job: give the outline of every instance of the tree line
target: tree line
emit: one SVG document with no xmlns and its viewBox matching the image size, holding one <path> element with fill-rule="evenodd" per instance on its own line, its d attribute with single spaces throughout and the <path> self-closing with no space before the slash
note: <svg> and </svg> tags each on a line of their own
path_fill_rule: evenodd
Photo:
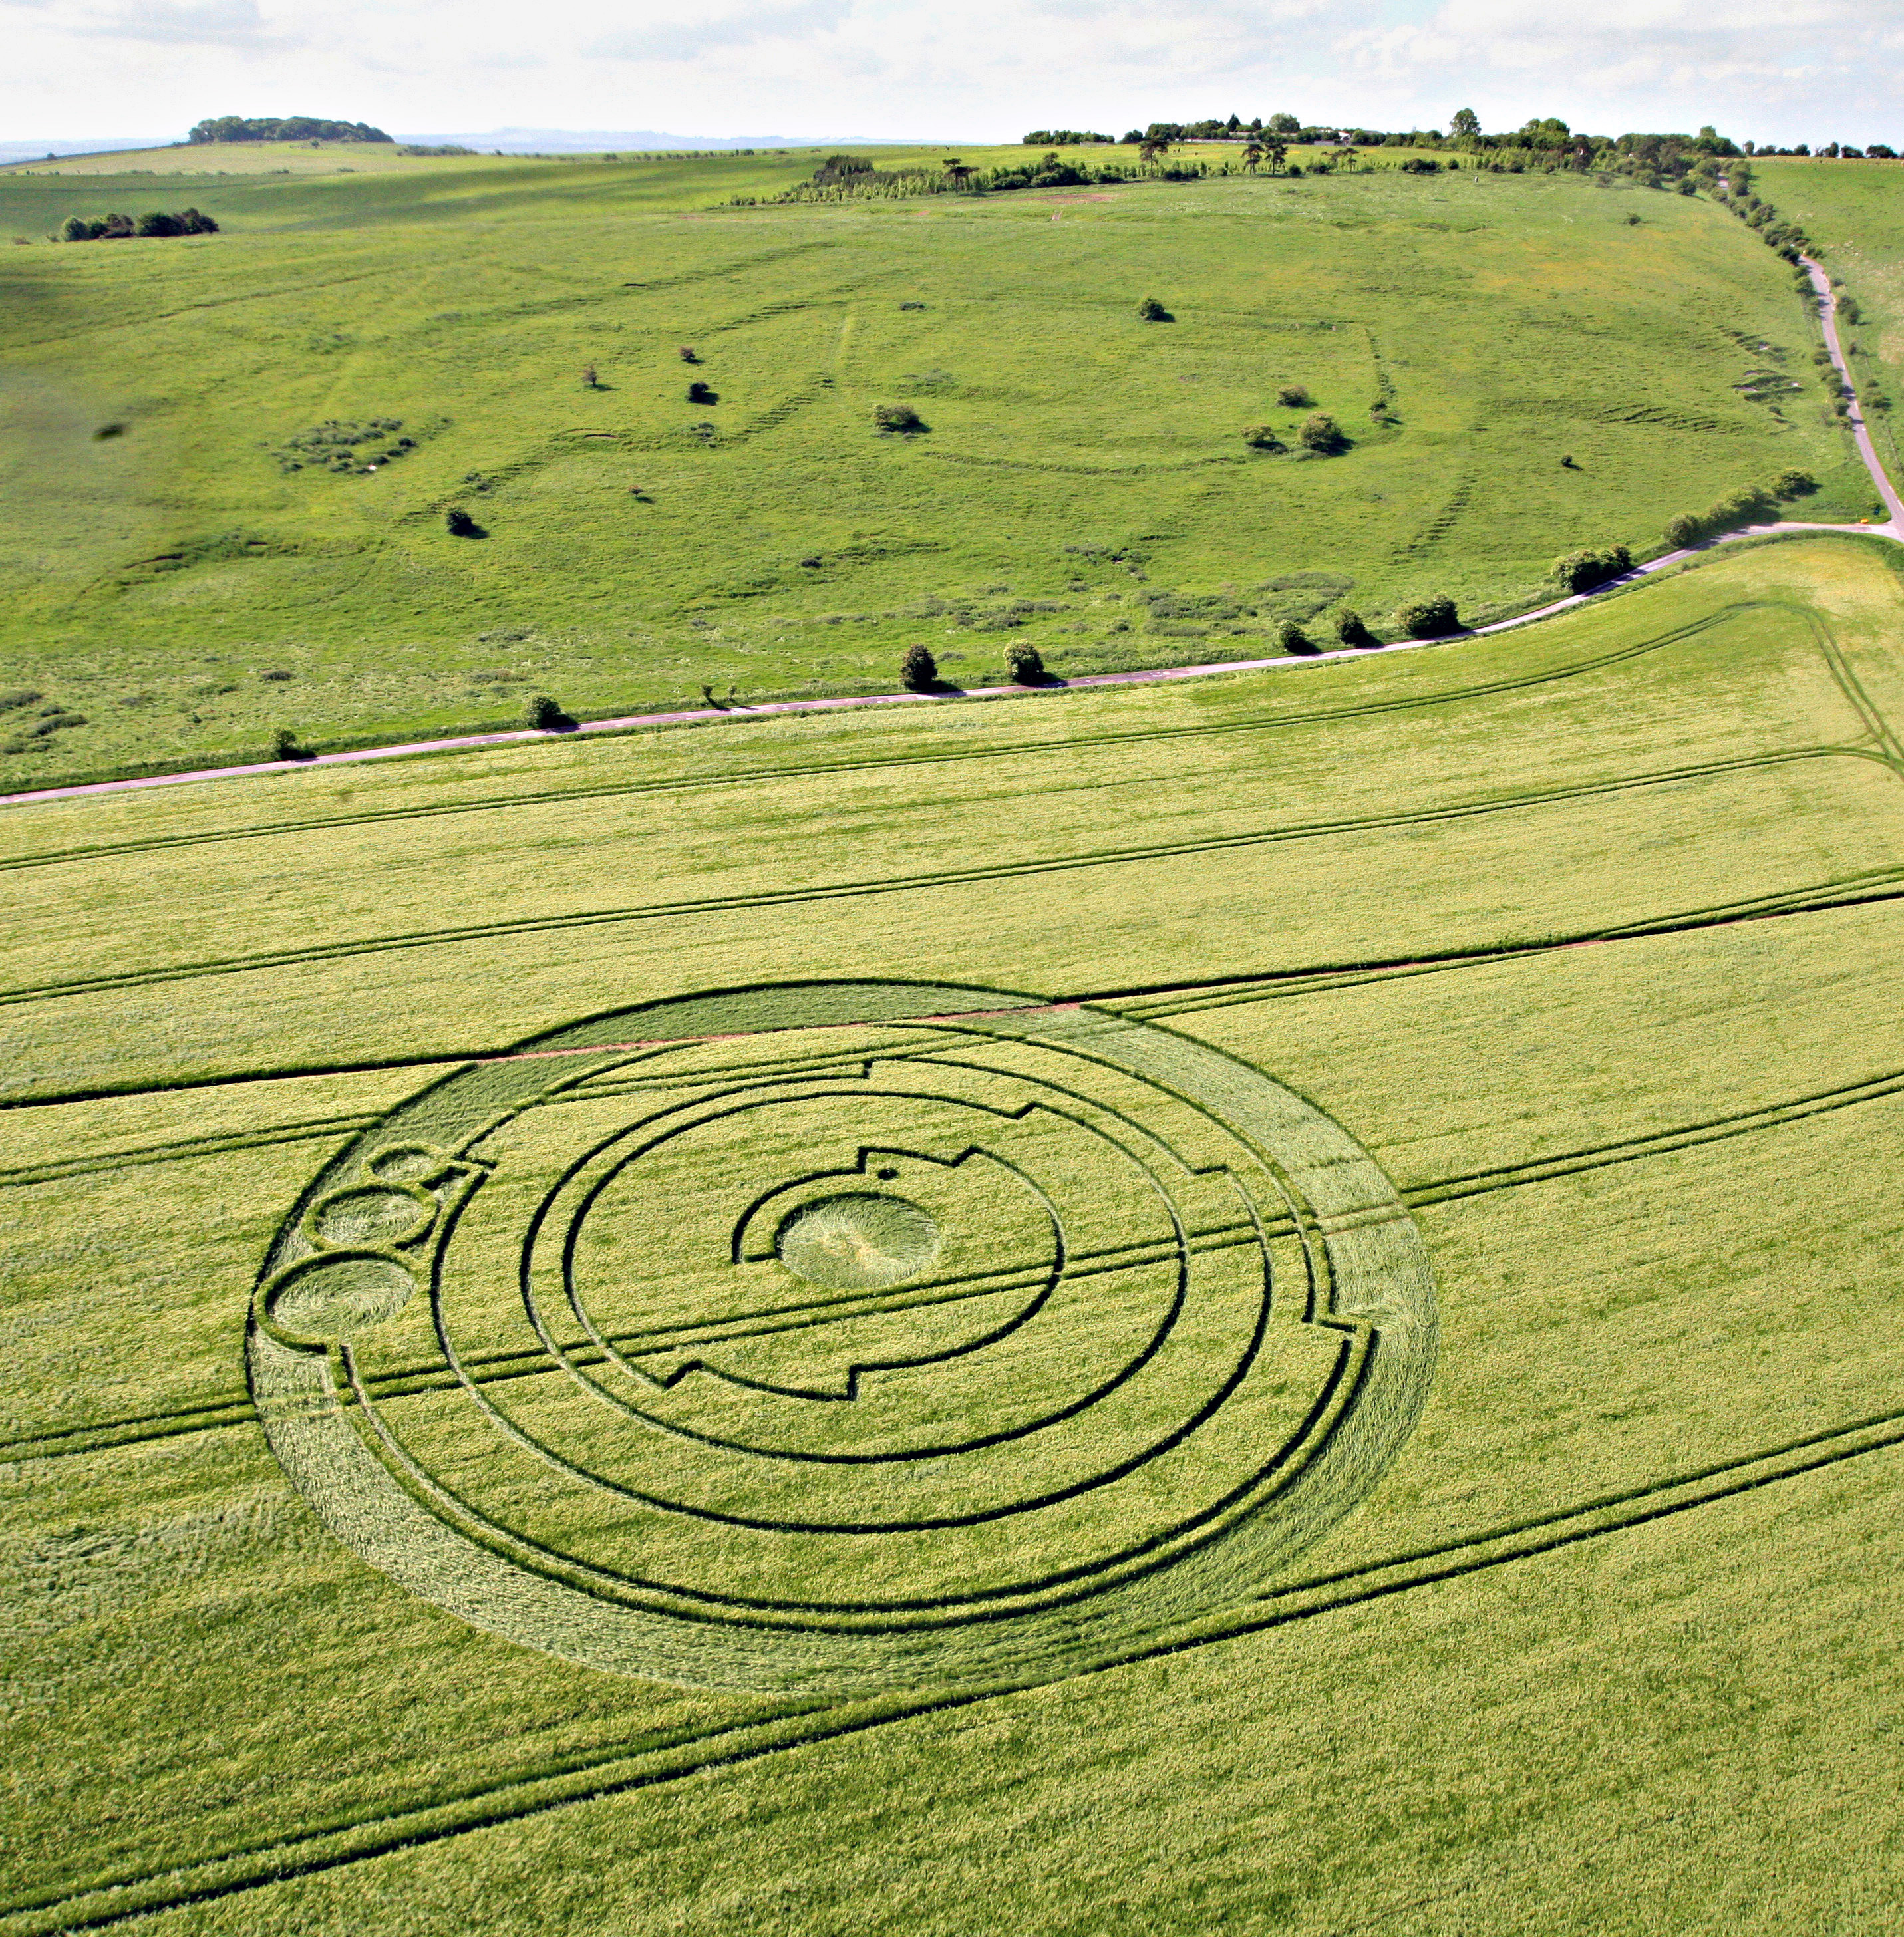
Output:
<svg viewBox="0 0 1904 1937">
<path fill-rule="evenodd" d="M 177 212 L 152 211 L 136 218 L 114 212 L 99 218 L 70 216 L 52 240 L 69 242 L 103 239 L 177 236 L 218 233 L 219 226 L 214 219 L 192 207 Z"/>
<path fill-rule="evenodd" d="M 323 141 L 390 143 L 393 138 L 384 132 L 367 124 L 301 116 L 254 118 L 226 116 L 203 120 L 192 128 L 187 139 L 190 144 Z"/>
</svg>

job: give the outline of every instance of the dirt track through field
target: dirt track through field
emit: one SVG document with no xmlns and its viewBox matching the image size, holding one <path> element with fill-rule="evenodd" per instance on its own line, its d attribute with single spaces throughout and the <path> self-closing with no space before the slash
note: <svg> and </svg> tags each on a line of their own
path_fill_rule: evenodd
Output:
<svg viewBox="0 0 1904 1937">
<path fill-rule="evenodd" d="M 857 696 L 662 712 L 584 722 L 562 732 L 526 729 L 348 750 L 299 760 L 273 761 L 32 790 L 0 796 L 0 806 L 257 775 L 290 773 L 337 765 L 662 726 L 711 725 L 726 720 L 968 699 L 990 701 L 1082 689 L 1159 683 L 1254 671 L 1281 671 L 1364 656 L 1369 648 L 1348 647 L 1309 654 L 1222 662 L 1087 676 L 1038 685 Z M 1837 299 L 1821 265 L 1802 257 L 1818 302 L 1824 336 L 1834 365 L 1851 395 L 1848 420 L 1860 456 L 1890 517 L 1884 525 L 1848 526 L 1788 522 L 1745 528 L 1697 546 L 1673 550 L 1587 593 L 1575 594 L 1510 619 L 1434 639 L 1397 641 L 1378 649 L 1385 653 L 1445 644 L 1516 629 L 1552 617 L 1739 538 L 1803 532 L 1851 532 L 1904 543 L 1904 504 L 1883 469 L 1870 437 L 1836 326 Z"/>
</svg>

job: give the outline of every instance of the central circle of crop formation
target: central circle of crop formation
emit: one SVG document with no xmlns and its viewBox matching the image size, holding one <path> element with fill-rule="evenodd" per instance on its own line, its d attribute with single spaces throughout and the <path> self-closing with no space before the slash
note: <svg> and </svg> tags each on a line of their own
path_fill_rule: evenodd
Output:
<svg viewBox="0 0 1904 1937">
<path fill-rule="evenodd" d="M 778 1258 L 790 1272 L 808 1281 L 838 1290 L 882 1288 L 914 1276 L 929 1266 L 938 1250 L 938 1232 L 930 1217 L 914 1204 L 878 1193 L 851 1193 L 825 1198 L 791 1214 L 781 1226 L 776 1239 Z"/>
<path fill-rule="evenodd" d="M 246 1336 L 252 1392 L 284 1470 L 336 1535 L 372 1565 L 469 1623 L 575 1662 L 687 1684 L 817 1695 L 1022 1681 L 1118 1658 L 1264 1593 L 1375 1484 L 1414 1426 L 1433 1374 L 1436 1333 L 1432 1278 L 1417 1230 L 1380 1167 L 1326 1115 L 1255 1068 L 1190 1038 L 1101 1009 L 966 987 L 871 981 L 784 984 L 644 1003 L 558 1031 L 436 1081 L 352 1140 L 314 1177 L 265 1260 Z"/>
</svg>

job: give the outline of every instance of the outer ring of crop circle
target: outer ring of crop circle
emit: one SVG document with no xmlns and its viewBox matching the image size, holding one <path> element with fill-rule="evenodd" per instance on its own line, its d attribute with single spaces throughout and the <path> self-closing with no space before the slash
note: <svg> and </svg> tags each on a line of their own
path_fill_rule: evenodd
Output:
<svg viewBox="0 0 1904 1937">
<path fill-rule="evenodd" d="M 1191 1038 L 1103 1011 L 982 987 L 881 981 L 776 984 L 670 999 L 617 1009 L 523 1043 L 504 1062 L 524 1059 L 523 1096 L 548 1093 L 649 1045 L 802 1027 L 938 1021 L 976 1033 L 1031 1039 L 1154 1084 L 1222 1125 L 1295 1188 L 1327 1259 L 1326 1323 L 1360 1336 L 1362 1353 L 1348 1400 L 1300 1469 L 1207 1541 L 1157 1569 L 1056 1610 L 994 1610 L 981 1620 L 902 1633 L 849 1626 L 785 1634 L 775 1623 L 726 1624 L 694 1609 L 608 1602 L 484 1547 L 421 1503 L 360 1441 L 341 1402 L 329 1348 L 290 1345 L 253 1318 L 247 1334 L 251 1384 L 268 1438 L 288 1473 L 334 1532 L 381 1570 L 476 1627 L 595 1667 L 702 1686 L 835 1693 L 1035 1676 L 1143 1650 L 1173 1629 L 1266 1589 L 1281 1566 L 1317 1538 L 1366 1494 L 1411 1431 L 1432 1378 L 1437 1336 L 1432 1275 L 1417 1232 L 1379 1167 L 1325 1114 L 1257 1069 Z M 399 1105 L 325 1166 L 280 1232 L 260 1278 L 261 1290 L 302 1255 L 301 1223 L 313 1204 L 408 1137 L 462 1154 L 520 1108 L 505 1071 L 492 1062 L 463 1066 Z M 568 1064 L 560 1081 L 527 1066 L 553 1056 Z"/>
</svg>

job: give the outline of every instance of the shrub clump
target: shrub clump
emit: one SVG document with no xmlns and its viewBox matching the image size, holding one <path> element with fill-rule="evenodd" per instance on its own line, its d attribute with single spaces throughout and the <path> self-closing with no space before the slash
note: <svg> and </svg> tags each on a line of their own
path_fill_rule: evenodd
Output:
<svg viewBox="0 0 1904 1937">
<path fill-rule="evenodd" d="M 1771 488 L 1775 496 L 1782 502 L 1812 494 L 1819 489 L 1818 480 L 1812 473 L 1799 468 L 1789 468 L 1782 471 L 1773 480 Z"/>
<path fill-rule="evenodd" d="M 1381 643 L 1369 627 L 1359 612 L 1353 608 L 1343 606 L 1336 615 L 1336 626 L 1338 638 L 1344 647 L 1364 648 L 1378 647 Z"/>
<path fill-rule="evenodd" d="M 690 383 L 687 391 L 687 402 L 699 405 L 711 405 L 718 402 L 718 396 L 707 382 L 698 380 Z"/>
<path fill-rule="evenodd" d="M 135 219 L 122 214 L 109 214 L 99 219 L 69 216 L 53 240 L 68 242 L 106 239 L 164 237 L 218 233 L 219 227 L 215 220 L 193 207 L 177 212 L 151 211 Z"/>
<path fill-rule="evenodd" d="M 1007 644 L 1003 657 L 1008 676 L 1015 684 L 1028 685 L 1037 684 L 1045 677 L 1045 667 L 1036 646 L 1025 640 L 1014 640 Z"/>
<path fill-rule="evenodd" d="M 906 404 L 886 404 L 875 406 L 872 414 L 875 429 L 882 434 L 908 435 L 925 432 L 929 428 L 914 408 Z"/>
<path fill-rule="evenodd" d="M 274 730 L 271 736 L 270 759 L 280 762 L 305 761 L 314 758 L 314 754 L 301 744 L 295 731 L 289 727 L 281 726 Z"/>
<path fill-rule="evenodd" d="M 1253 449 L 1272 453 L 1281 452 L 1287 448 L 1272 426 L 1259 424 L 1245 429 L 1242 434 L 1243 441 Z"/>
<path fill-rule="evenodd" d="M 1277 645 L 1283 653 L 1292 655 L 1305 655 L 1317 653 L 1321 649 L 1294 620 L 1284 620 L 1277 626 L 1275 635 Z"/>
<path fill-rule="evenodd" d="M 445 511 L 446 528 L 451 535 L 467 538 L 478 538 L 484 535 L 483 529 L 465 508 L 460 507 L 452 507 Z"/>
<path fill-rule="evenodd" d="M 901 663 L 902 684 L 908 691 L 926 692 L 935 690 L 939 678 L 935 660 L 930 650 L 923 644 L 915 644 L 908 648 Z"/>
<path fill-rule="evenodd" d="M 1412 602 L 1399 609 L 1395 616 L 1396 625 L 1406 636 L 1417 638 L 1431 638 L 1445 636 L 1462 630 L 1454 600 L 1445 595 L 1436 594 Z"/>
<path fill-rule="evenodd" d="M 1336 454 L 1347 447 L 1348 440 L 1332 416 L 1318 411 L 1305 421 L 1298 434 L 1299 441 L 1306 450 L 1320 455 Z"/>
<path fill-rule="evenodd" d="M 1630 550 L 1624 544 L 1616 544 L 1599 550 L 1582 550 L 1565 555 L 1555 562 L 1551 575 L 1572 593 L 1583 593 L 1624 574 L 1632 568 Z"/>
<path fill-rule="evenodd" d="M 1137 312 L 1141 320 L 1154 322 L 1173 321 L 1175 318 L 1159 299 L 1153 296 L 1147 296 L 1138 305 Z"/>
<path fill-rule="evenodd" d="M 528 725 L 535 729 L 551 732 L 571 731 L 578 723 L 555 699 L 544 693 L 531 696 L 525 703 L 524 716 Z"/>
<path fill-rule="evenodd" d="M 380 418 L 365 420 L 330 420 L 294 434 L 274 452 L 282 471 L 288 474 L 308 468 L 327 469 L 335 473 L 365 472 L 412 453 L 417 447 L 414 437 L 398 435 L 403 428 L 401 419 Z M 365 451 L 365 445 L 376 445 L 382 447 Z"/>
<path fill-rule="evenodd" d="M 1306 387 L 1299 383 L 1292 383 L 1279 386 L 1277 394 L 1277 402 L 1281 406 L 1290 408 L 1306 408 L 1312 404 L 1312 399 Z"/>
</svg>

